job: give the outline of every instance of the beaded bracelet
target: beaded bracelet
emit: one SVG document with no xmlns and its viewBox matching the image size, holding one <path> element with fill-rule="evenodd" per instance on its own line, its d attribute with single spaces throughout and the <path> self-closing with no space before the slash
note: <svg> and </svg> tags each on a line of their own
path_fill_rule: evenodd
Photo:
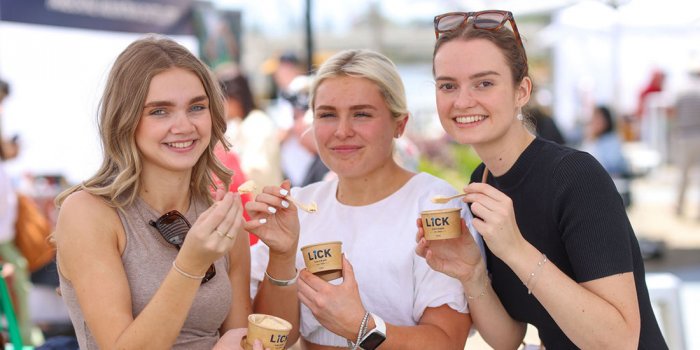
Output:
<svg viewBox="0 0 700 350">
<path fill-rule="evenodd" d="M 530 273 L 526 283 L 525 284 L 526 289 L 527 287 L 528 295 L 532 294 L 532 290 L 534 289 L 534 282 L 536 282 L 537 273 L 541 270 L 542 267 L 548 260 L 545 254 L 542 254 L 542 260 L 539 261 L 534 271 Z M 533 285 L 531 287 L 530 285 L 532 281 Z"/>
<path fill-rule="evenodd" d="M 204 275 L 199 276 L 190 274 L 186 272 L 177 266 L 175 260 L 173 260 L 172 265 L 175 270 L 182 275 L 188 278 L 197 280 L 201 280 L 206 276 Z"/>
<path fill-rule="evenodd" d="M 358 349 L 359 347 L 359 343 L 362 338 L 366 332 L 367 322 L 370 315 L 370 313 L 369 312 L 365 312 L 365 314 L 361 322 L 359 329 L 357 338 L 355 343 L 354 341 L 354 343 L 348 339 L 347 338 L 348 347 L 349 349 L 354 350 Z"/>
</svg>

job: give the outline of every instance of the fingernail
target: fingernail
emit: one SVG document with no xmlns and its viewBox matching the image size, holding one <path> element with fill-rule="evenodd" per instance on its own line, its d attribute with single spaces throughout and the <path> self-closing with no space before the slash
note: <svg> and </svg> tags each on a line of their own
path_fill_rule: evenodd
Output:
<svg viewBox="0 0 700 350">
<path fill-rule="evenodd" d="M 287 196 L 289 192 L 288 190 L 284 189 L 280 189 L 280 194 L 283 196 Z"/>
<path fill-rule="evenodd" d="M 273 214 L 277 212 L 276 208 L 272 207 L 268 207 L 268 211 Z"/>
<path fill-rule="evenodd" d="M 290 206 L 289 202 L 285 201 L 287 200 L 282 200 L 281 205 L 285 208 L 289 208 Z"/>
<path fill-rule="evenodd" d="M 259 223 L 261 224 L 265 224 L 267 221 L 267 219 L 265 218 L 261 218 L 260 220 L 259 218 Z"/>
</svg>

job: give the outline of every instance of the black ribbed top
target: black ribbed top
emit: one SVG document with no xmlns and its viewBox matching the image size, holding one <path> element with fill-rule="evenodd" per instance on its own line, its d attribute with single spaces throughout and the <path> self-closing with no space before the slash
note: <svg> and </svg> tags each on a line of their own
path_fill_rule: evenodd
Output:
<svg viewBox="0 0 700 350">
<path fill-rule="evenodd" d="M 526 149 L 507 173 L 498 177 L 489 176 L 487 182 L 512 198 L 517 224 L 525 239 L 547 256 L 550 261 L 574 280 L 580 283 L 616 274 L 633 271 L 642 322 L 639 349 L 667 349 L 652 310 L 646 285 L 644 267 L 637 239 L 627 217 L 623 203 L 610 177 L 599 163 L 589 154 L 562 146 L 537 137 Z M 493 287 L 509 314 L 518 321 L 530 323 L 536 327 L 545 346 L 549 349 L 577 349 L 565 335 L 533 295 L 528 295 L 527 290 L 515 273 L 489 250 L 486 244 L 487 265 L 492 277 Z M 472 174 L 471 182 L 479 182 L 485 168 L 482 163 Z"/>
</svg>

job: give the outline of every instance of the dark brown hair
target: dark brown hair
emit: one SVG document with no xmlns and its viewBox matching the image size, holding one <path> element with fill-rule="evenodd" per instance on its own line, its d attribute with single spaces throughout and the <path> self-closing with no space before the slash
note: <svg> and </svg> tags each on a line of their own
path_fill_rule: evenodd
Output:
<svg viewBox="0 0 700 350">
<path fill-rule="evenodd" d="M 245 119 L 250 112 L 257 108 L 256 106 L 254 97 L 250 87 L 248 79 L 243 74 L 239 74 L 236 76 L 222 82 L 222 89 L 226 98 L 232 99 L 238 101 L 241 105 L 244 114 L 241 117 Z"/>
<path fill-rule="evenodd" d="M 518 85 L 525 77 L 529 77 L 527 57 L 524 49 L 516 39 L 514 33 L 505 26 L 495 30 L 478 29 L 474 28 L 472 18 L 464 26 L 451 32 L 441 34 L 436 41 L 434 48 L 433 59 L 433 75 L 435 74 L 434 61 L 435 56 L 442 45 L 450 41 L 459 40 L 468 41 L 478 39 L 484 39 L 494 44 L 503 54 L 511 72 L 514 84 Z"/>
</svg>

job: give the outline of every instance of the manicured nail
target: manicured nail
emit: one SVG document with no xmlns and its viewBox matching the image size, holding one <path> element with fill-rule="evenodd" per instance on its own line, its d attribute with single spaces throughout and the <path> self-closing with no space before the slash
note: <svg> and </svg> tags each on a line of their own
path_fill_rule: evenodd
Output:
<svg viewBox="0 0 700 350">
<path fill-rule="evenodd" d="M 268 207 L 268 211 L 273 214 L 277 212 L 276 208 L 272 207 Z"/>
<path fill-rule="evenodd" d="M 290 206 L 289 202 L 285 201 L 287 200 L 283 200 L 282 199 L 281 204 L 284 208 L 289 208 Z"/>
<path fill-rule="evenodd" d="M 267 221 L 267 219 L 265 218 L 261 218 L 260 220 L 259 218 L 259 223 L 261 224 L 265 224 Z"/>
<path fill-rule="evenodd" d="M 287 196 L 289 193 L 289 191 L 285 189 L 280 189 L 280 194 L 283 196 Z"/>
</svg>

